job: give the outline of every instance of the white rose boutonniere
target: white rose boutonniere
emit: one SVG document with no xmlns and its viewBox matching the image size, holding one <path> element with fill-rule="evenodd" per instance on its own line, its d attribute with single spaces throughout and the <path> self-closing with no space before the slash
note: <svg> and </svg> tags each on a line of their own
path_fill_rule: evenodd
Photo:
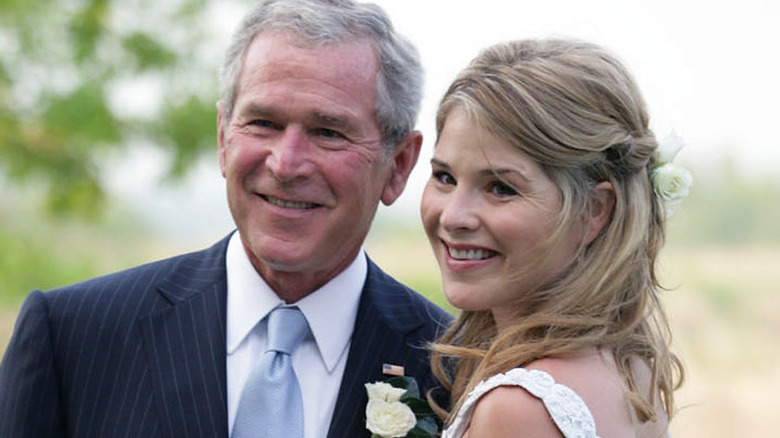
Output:
<svg viewBox="0 0 780 438">
<path fill-rule="evenodd" d="M 421 437 L 422 438 L 433 437 L 438 431 L 433 412 L 426 402 L 419 398 L 419 389 L 415 380 L 409 377 L 393 377 L 384 382 L 369 383 L 365 385 L 369 398 L 366 408 L 366 419 L 367 429 L 372 433 L 372 437 L 385 438 Z"/>
<path fill-rule="evenodd" d="M 377 382 L 373 383 L 365 384 L 369 400 L 381 400 L 389 403 L 398 402 L 406 391 L 404 388 L 397 388 L 386 382 Z"/>
<path fill-rule="evenodd" d="M 692 182 L 692 177 L 689 171 L 683 168 L 677 166 L 672 163 L 678 153 L 684 145 L 679 136 L 673 132 L 659 143 L 656 153 L 656 161 L 651 170 L 651 180 L 654 191 L 658 197 L 668 204 L 671 205 L 678 203 L 683 199 L 688 196 Z M 667 211 L 671 215 L 671 209 Z"/>
<path fill-rule="evenodd" d="M 398 401 L 392 402 L 388 402 L 381 400 L 369 400 L 366 408 L 367 422 L 367 428 L 375 435 L 385 438 L 396 438 L 405 437 L 407 433 L 415 427 L 417 419 L 410 407 Z"/>
</svg>

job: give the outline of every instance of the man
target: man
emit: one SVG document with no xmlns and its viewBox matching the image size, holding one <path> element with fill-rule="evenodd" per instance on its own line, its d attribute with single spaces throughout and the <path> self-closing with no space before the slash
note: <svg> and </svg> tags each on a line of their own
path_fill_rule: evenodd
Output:
<svg viewBox="0 0 780 438">
<path fill-rule="evenodd" d="M 383 273 L 361 250 L 379 201 L 389 205 L 400 196 L 421 149 L 421 134 L 413 129 L 420 102 L 421 72 L 415 49 L 396 34 L 384 13 L 376 6 L 355 4 L 348 0 L 271 0 L 253 9 L 234 37 L 223 68 L 223 93 L 218 108 L 219 163 L 226 181 L 228 200 L 238 231 L 206 250 L 169 259 L 44 293 L 35 290 L 26 300 L 0 370 L 0 436 L 228 436 L 233 429 L 244 387 L 268 340 L 267 315 L 276 308 L 293 305 L 304 314 L 310 333 L 291 355 L 302 398 L 305 437 L 369 437 L 365 427 L 366 383 L 385 379 L 383 364 L 399 365 L 426 390 L 435 387 L 425 347 L 450 320 L 445 312 Z"/>
</svg>

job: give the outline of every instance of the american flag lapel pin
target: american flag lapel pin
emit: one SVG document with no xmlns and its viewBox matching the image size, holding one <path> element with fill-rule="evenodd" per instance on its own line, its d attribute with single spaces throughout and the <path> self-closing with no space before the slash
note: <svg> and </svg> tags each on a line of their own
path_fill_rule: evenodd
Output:
<svg viewBox="0 0 780 438">
<path fill-rule="evenodd" d="M 396 365 L 392 364 L 384 363 L 382 367 L 382 371 L 384 375 L 400 376 L 404 376 L 404 367 L 400 365 Z"/>
</svg>

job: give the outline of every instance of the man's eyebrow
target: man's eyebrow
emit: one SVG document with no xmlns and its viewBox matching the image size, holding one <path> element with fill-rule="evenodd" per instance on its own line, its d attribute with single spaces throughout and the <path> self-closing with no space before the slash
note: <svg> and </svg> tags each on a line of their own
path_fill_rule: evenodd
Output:
<svg viewBox="0 0 780 438">
<path fill-rule="evenodd" d="M 261 105 L 254 103 L 250 103 L 243 108 L 239 113 L 246 116 L 255 117 L 259 116 L 268 117 L 273 117 L 278 115 L 279 111 L 273 108 Z"/>
<path fill-rule="evenodd" d="M 338 129 L 346 131 L 355 131 L 354 123 L 346 116 L 325 113 L 320 111 L 313 111 L 308 117 L 310 123 L 320 124 L 330 128 Z M 267 117 L 273 119 L 282 117 L 282 112 L 275 108 L 254 103 L 250 103 L 241 110 L 241 114 L 247 117 Z"/>
<path fill-rule="evenodd" d="M 334 128 L 347 131 L 354 131 L 354 125 L 348 117 L 337 115 L 327 114 L 320 112 L 313 112 L 310 117 L 315 122 L 330 128 Z"/>
</svg>

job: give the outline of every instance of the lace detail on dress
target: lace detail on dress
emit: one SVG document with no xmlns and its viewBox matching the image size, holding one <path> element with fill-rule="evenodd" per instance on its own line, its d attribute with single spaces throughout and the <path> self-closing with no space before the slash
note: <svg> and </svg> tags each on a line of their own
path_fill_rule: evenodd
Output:
<svg viewBox="0 0 780 438">
<path fill-rule="evenodd" d="M 555 382 L 551 375 L 541 370 L 528 370 L 524 368 L 515 368 L 505 373 L 495 375 L 486 380 L 481 382 L 470 392 L 452 424 L 443 433 L 442 438 L 460 438 L 469 426 L 472 413 L 477 402 L 484 394 L 499 386 L 519 386 L 541 400 L 557 427 L 566 438 L 598 438 L 595 429 L 595 423 L 591 413 L 580 396 L 571 389 L 561 384 Z"/>
</svg>

